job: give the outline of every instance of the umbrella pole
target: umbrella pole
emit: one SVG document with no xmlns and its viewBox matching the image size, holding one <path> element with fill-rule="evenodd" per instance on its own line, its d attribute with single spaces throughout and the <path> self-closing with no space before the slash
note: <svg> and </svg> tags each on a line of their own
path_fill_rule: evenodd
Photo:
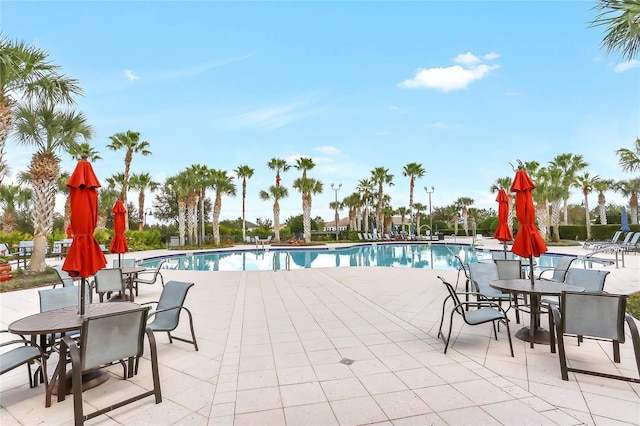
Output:
<svg viewBox="0 0 640 426">
<path fill-rule="evenodd" d="M 80 301 L 80 306 L 79 313 L 81 316 L 85 315 L 85 300 L 86 296 L 85 285 L 85 277 L 81 278 Z"/>
<path fill-rule="evenodd" d="M 122 268 L 120 267 L 122 267 L 121 257 L 121 253 L 118 253 L 118 267 Z"/>
<path fill-rule="evenodd" d="M 534 282 L 533 263 L 533 257 L 531 254 L 529 257 L 529 271 L 531 284 L 532 288 L 534 286 Z"/>
</svg>

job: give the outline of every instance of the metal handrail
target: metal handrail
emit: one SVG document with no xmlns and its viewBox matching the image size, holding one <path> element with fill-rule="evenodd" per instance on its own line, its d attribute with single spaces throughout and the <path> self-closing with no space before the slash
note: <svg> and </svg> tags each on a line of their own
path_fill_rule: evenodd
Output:
<svg viewBox="0 0 640 426">
<path fill-rule="evenodd" d="M 285 269 L 290 272 L 290 268 L 291 256 L 289 252 L 284 252 L 286 253 L 285 262 Z M 273 256 L 272 261 L 272 265 L 273 271 L 277 271 L 277 256 L 280 254 L 276 251 Z"/>
</svg>

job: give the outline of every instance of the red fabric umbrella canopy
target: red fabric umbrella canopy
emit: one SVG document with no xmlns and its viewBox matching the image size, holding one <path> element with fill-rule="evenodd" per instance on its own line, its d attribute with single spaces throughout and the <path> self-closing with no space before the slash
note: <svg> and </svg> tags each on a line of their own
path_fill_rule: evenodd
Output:
<svg viewBox="0 0 640 426">
<path fill-rule="evenodd" d="M 516 193 L 515 203 L 516 209 L 516 214 L 519 224 L 519 229 L 516 235 L 512 248 L 512 252 L 522 257 L 529 258 L 533 256 L 538 257 L 547 251 L 546 245 L 539 233 L 535 225 L 535 211 L 531 191 L 536 187 L 533 183 L 522 166 L 519 166 L 512 184 L 510 190 Z"/>
<path fill-rule="evenodd" d="M 77 165 L 67 184 L 70 190 L 71 212 L 71 226 L 73 230 L 74 239 L 69 249 L 62 269 L 68 272 L 71 276 L 85 278 L 92 275 L 97 271 L 105 267 L 106 260 L 98 242 L 93 235 L 97 223 L 98 209 L 98 200 L 96 188 L 101 186 L 89 162 L 84 157 Z"/>
<path fill-rule="evenodd" d="M 110 252 L 119 254 L 128 252 L 128 244 L 124 234 L 125 232 L 125 224 L 126 210 L 121 200 L 117 199 L 111 211 L 114 216 L 114 235 L 110 247 Z"/>
<path fill-rule="evenodd" d="M 499 204 L 498 211 L 498 217 L 499 221 L 498 225 L 494 234 L 494 238 L 502 242 L 511 241 L 512 239 L 512 235 L 508 225 L 509 207 L 509 196 L 507 195 L 505 190 L 501 188 L 498 193 L 496 200 Z"/>
</svg>

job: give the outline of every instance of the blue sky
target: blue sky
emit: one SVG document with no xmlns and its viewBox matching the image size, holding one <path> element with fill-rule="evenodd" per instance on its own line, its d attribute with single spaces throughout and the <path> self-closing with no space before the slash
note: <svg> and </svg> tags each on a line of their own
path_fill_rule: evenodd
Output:
<svg viewBox="0 0 640 426">
<path fill-rule="evenodd" d="M 132 172 L 149 172 L 159 182 L 195 163 L 231 171 L 242 164 L 256 169 L 248 183 L 247 219 L 272 218 L 271 203 L 259 200 L 258 192 L 273 184 L 276 176 L 265 164 L 274 157 L 295 161 L 300 156 L 312 157 L 317 165 L 308 175 L 324 182 L 324 193 L 314 197 L 312 215 L 333 219 L 329 204 L 335 198 L 330 183 L 342 183 L 339 200 L 353 192 L 359 180 L 369 177 L 374 167 L 385 166 L 394 176 L 395 186 L 386 189 L 395 207 L 409 204 L 409 180 L 401 174 L 406 163 L 421 162 L 428 173 L 417 181 L 415 201 L 429 204 L 423 186 L 434 186 L 433 207 L 451 204 L 459 197 L 471 197 L 479 208 L 498 208 L 489 189 L 497 178 L 514 175 L 509 162 L 536 160 L 544 165 L 560 152 L 583 154 L 592 175 L 615 179 L 632 178 L 618 168 L 617 147 L 631 148 L 640 131 L 640 61 L 627 62 L 601 48 L 603 28 L 590 28 L 595 1 L 547 2 L 357 2 L 227 2 L 205 1 L 183 2 L 45 2 L 3 1 L 0 5 L 1 34 L 44 48 L 67 75 L 79 79 L 86 94 L 77 103 L 96 130 L 91 142 L 104 158 L 93 165 L 101 181 L 123 170 L 123 152 L 107 150 L 110 135 L 131 129 L 151 144 L 152 157 L 134 156 Z M 301 213 L 301 197 L 290 185 L 300 174 L 293 168 L 282 177 L 291 194 L 281 204 L 281 219 Z M 14 174 L 28 165 L 32 150 L 8 140 L 7 159 Z M 237 198 L 223 198 L 222 218 L 241 216 L 241 186 Z M 63 167 L 70 172 L 76 163 L 63 154 Z M 607 200 L 622 202 L 621 196 L 610 193 Z M 581 195 L 575 189 L 571 200 L 580 203 Z M 598 196 L 591 194 L 590 205 L 595 206 Z"/>
</svg>

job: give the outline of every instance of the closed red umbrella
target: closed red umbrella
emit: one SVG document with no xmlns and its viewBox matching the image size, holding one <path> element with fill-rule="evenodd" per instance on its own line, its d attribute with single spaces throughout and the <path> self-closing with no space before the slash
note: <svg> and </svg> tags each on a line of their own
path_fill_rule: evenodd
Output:
<svg viewBox="0 0 640 426">
<path fill-rule="evenodd" d="M 80 314 L 84 316 L 85 290 L 85 278 L 95 274 L 99 270 L 105 267 L 106 260 L 98 242 L 93 235 L 97 223 L 98 211 L 98 204 L 97 189 L 101 186 L 90 164 L 84 155 L 66 184 L 70 191 L 71 211 L 71 225 L 74 237 L 64 262 L 62 269 L 74 277 L 82 277 L 81 285 Z"/>
<path fill-rule="evenodd" d="M 498 225 L 494 234 L 494 238 L 502 242 L 506 259 L 506 242 L 512 240 L 512 235 L 508 225 L 509 207 L 509 197 L 506 192 L 502 187 L 498 192 L 496 200 L 499 204 L 498 211 Z"/>
<path fill-rule="evenodd" d="M 124 234 L 125 230 L 126 210 L 121 200 L 117 199 L 111 211 L 114 216 L 114 235 L 110 247 L 110 251 L 113 253 L 118 253 L 118 259 L 120 265 L 121 263 L 121 254 L 128 252 L 128 244 Z"/>
<path fill-rule="evenodd" d="M 531 191 L 535 188 L 535 184 L 531 180 L 524 169 L 523 165 L 519 164 L 517 171 L 511 186 L 510 191 L 516 193 L 515 203 L 517 220 L 519 224 L 519 228 L 512 247 L 512 252 L 522 257 L 529 258 L 530 265 L 533 266 L 533 261 L 532 257 L 538 257 L 547 251 L 546 245 L 535 225 L 535 210 Z M 531 284 L 534 285 L 534 276 L 531 272 Z"/>
</svg>

